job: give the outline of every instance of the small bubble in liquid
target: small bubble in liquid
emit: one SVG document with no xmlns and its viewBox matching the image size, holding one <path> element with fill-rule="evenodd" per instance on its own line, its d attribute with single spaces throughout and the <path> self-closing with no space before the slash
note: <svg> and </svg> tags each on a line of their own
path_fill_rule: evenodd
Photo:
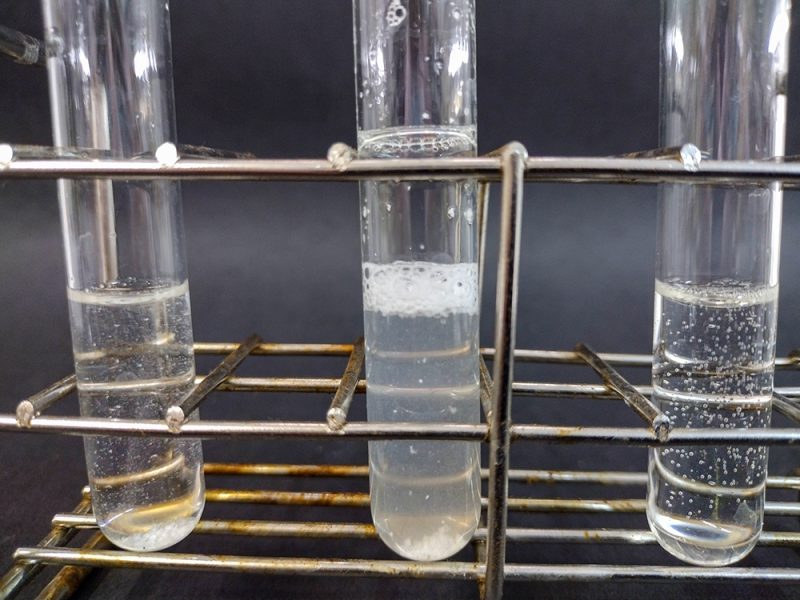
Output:
<svg viewBox="0 0 800 600">
<path fill-rule="evenodd" d="M 473 224 L 474 216 L 474 212 L 472 208 L 467 208 L 464 212 L 464 216 L 467 223 L 467 224 L 471 225 Z"/>
<path fill-rule="evenodd" d="M 451 206 L 452 207 L 449 207 L 447 211 L 447 215 L 449 219 L 453 219 L 454 218 L 456 213 L 455 208 Z"/>
</svg>

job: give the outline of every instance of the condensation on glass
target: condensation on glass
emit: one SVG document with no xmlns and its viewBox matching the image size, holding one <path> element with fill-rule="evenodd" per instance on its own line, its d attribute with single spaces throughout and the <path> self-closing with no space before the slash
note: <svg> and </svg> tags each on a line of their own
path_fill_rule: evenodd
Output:
<svg viewBox="0 0 800 600">
<path fill-rule="evenodd" d="M 782 195 L 778 185 L 731 187 L 669 184 L 660 187 L 654 334 L 653 399 L 678 428 L 744 429 L 769 427 L 775 350 Z M 714 159 L 758 160 L 784 155 L 790 1 L 786 0 L 663 0 L 661 88 L 661 140 L 664 147 L 692 142 Z M 756 543 L 763 523 L 768 448 L 743 446 L 683 447 L 650 450 L 647 516 L 659 543 L 676 557 L 691 563 L 710 566 L 730 564 L 746 556 Z"/>
<path fill-rule="evenodd" d="M 167 407 L 178 402 L 193 386 L 195 367 L 179 185 L 170 181 L 96 181 L 59 181 L 59 197 L 68 279 L 67 289 L 81 414 L 88 417 L 162 419 Z M 55 145 L 96 149 L 116 158 L 151 157 L 161 144 L 175 141 L 168 3 L 164 0 L 42 0 Z M 86 436 L 85 449 L 94 514 L 103 533 L 116 545 L 129 550 L 151 551 L 171 546 L 192 532 L 204 505 L 201 443 L 197 440 Z"/>
<path fill-rule="evenodd" d="M 362 244 L 368 415 L 370 421 L 436 423 L 479 423 L 478 282 L 476 202 L 476 181 L 466 180 L 454 182 L 369 181 L 361 184 Z M 359 156 L 363 158 L 406 158 L 475 156 L 476 149 L 475 32 L 473 0 L 354 0 Z M 480 517 L 479 443 L 469 442 L 417 441 L 374 441 L 369 443 L 371 504 L 373 520 L 381 539 L 400 556 L 417 560 L 439 560 L 453 555 L 471 539 Z"/>
</svg>

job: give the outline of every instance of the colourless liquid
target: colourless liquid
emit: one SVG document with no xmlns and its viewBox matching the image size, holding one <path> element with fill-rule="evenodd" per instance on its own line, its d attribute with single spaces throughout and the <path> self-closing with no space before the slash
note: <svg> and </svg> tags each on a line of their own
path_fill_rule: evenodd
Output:
<svg viewBox="0 0 800 600">
<path fill-rule="evenodd" d="M 744 429 L 768 427 L 770 422 L 777 307 L 777 287 L 756 287 L 738 282 L 721 281 L 706 285 L 685 285 L 658 281 L 656 285 L 656 343 L 653 374 L 654 400 L 678 428 Z M 767 467 L 767 447 L 716 446 L 651 449 L 649 469 L 648 520 L 661 545 L 678 558 L 691 563 L 709 566 L 730 564 L 746 556 L 754 546 L 762 528 Z"/>
<path fill-rule="evenodd" d="M 120 286 L 88 291 L 69 290 L 73 343 L 82 416 L 127 419 L 162 419 L 168 406 L 177 403 L 192 387 L 195 375 L 188 287 L 185 282 L 178 286 L 149 288 L 145 291 L 137 291 Z M 201 442 L 196 440 L 125 437 L 86 437 L 84 442 L 94 514 L 103 533 L 116 545 L 127 550 L 152 551 L 170 547 L 188 535 L 199 519 L 204 503 Z"/>
<path fill-rule="evenodd" d="M 398 262 L 386 265 L 364 264 L 366 355 L 368 390 L 368 417 L 370 421 L 436 423 L 477 423 L 479 419 L 479 394 L 477 329 L 478 323 L 475 264 L 444 265 L 421 262 Z M 381 441 L 369 443 L 372 518 L 382 539 L 398 554 L 416 560 L 437 560 L 451 556 L 469 541 L 478 523 L 480 509 L 479 445 L 471 442 L 419 441 Z"/>
</svg>

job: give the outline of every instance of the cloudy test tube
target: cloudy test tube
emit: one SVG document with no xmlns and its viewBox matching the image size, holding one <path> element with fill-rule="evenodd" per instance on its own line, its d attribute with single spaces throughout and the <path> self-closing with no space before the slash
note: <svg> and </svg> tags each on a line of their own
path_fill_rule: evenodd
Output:
<svg viewBox="0 0 800 600">
<path fill-rule="evenodd" d="M 193 387 L 195 367 L 179 185 L 171 181 L 96 181 L 59 181 L 59 198 L 68 276 L 68 298 L 81 414 L 86 417 L 137 419 L 163 419 L 168 406 L 175 404 Z M 97 149 L 119 159 L 153 154 L 163 143 L 176 141 L 168 5 L 167 0 L 42 0 L 55 145 Z M 102 531 L 115 545 L 128 550 L 153 551 L 173 545 L 192 531 L 205 504 L 200 440 L 97 436 L 84 439 L 93 510 Z"/>
<path fill-rule="evenodd" d="M 454 423 L 479 423 L 478 269 L 477 258 L 476 181 L 451 182 L 366 181 L 361 184 L 362 243 L 368 420 L 381 422 Z M 418 158 L 475 156 L 476 150 L 475 35 L 473 0 L 354 0 L 358 122 L 358 153 L 360 158 Z M 380 538 L 399 555 L 413 560 L 437 560 L 451 556 L 470 541 L 480 517 L 479 442 L 411 441 L 370 441 L 369 446 L 371 513 Z"/>
<path fill-rule="evenodd" d="M 765 428 L 770 424 L 775 349 L 782 194 L 778 185 L 732 187 L 671 184 L 660 187 L 654 334 L 653 399 L 678 428 L 738 429 Z M 790 0 L 663 0 L 661 88 L 661 145 L 670 146 L 692 142 L 716 160 L 758 160 L 784 155 Z M 730 446 L 679 447 L 650 449 L 647 516 L 660 545 L 685 562 L 709 566 L 731 564 L 751 552 L 762 529 L 768 452 L 766 447 Z"/>
</svg>

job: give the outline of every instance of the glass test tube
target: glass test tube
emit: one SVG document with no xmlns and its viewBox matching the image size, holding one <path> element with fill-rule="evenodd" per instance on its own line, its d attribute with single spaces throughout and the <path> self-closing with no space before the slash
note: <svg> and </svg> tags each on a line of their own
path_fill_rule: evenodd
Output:
<svg viewBox="0 0 800 600">
<path fill-rule="evenodd" d="M 60 207 L 66 259 L 72 339 L 82 416 L 136 419 L 163 419 L 167 407 L 178 402 L 192 388 L 195 371 L 179 184 L 169 181 L 98 181 L 59 181 Z M 100 149 L 114 157 L 129 158 L 143 154 L 151 156 L 162 143 L 175 141 L 168 0 L 42 0 L 55 145 Z M 125 437 L 86 437 L 84 442 L 94 513 L 103 532 L 117 547 L 151 552 L 175 544 L 192 531 L 204 506 L 201 442 L 196 440 Z"/>
<path fill-rule="evenodd" d="M 368 419 L 381 422 L 479 423 L 478 271 L 477 258 L 476 183 L 470 180 L 454 182 L 369 181 L 361 184 L 362 243 Z M 358 146 L 360 158 L 409 158 L 472 156 L 476 153 L 475 36 L 473 0 L 354 0 L 358 119 Z M 439 560 L 450 556 L 467 544 L 477 526 L 480 513 L 479 443 L 467 442 L 419 441 L 374 441 L 369 443 L 372 517 L 381 539 L 400 556 L 417 560 Z"/>
<path fill-rule="evenodd" d="M 766 428 L 770 423 L 775 348 L 782 195 L 778 185 L 735 187 L 669 184 L 660 186 L 654 338 L 653 399 L 677 427 L 723 429 Z M 715 159 L 759 160 L 784 154 L 790 0 L 664 0 L 661 75 L 661 134 L 663 147 L 692 142 Z M 739 446 L 662 448 L 650 450 L 647 516 L 660 545 L 677 557 L 691 563 L 710 566 L 728 564 L 743 558 L 753 548 L 762 529 L 768 448 Z"/>
</svg>

